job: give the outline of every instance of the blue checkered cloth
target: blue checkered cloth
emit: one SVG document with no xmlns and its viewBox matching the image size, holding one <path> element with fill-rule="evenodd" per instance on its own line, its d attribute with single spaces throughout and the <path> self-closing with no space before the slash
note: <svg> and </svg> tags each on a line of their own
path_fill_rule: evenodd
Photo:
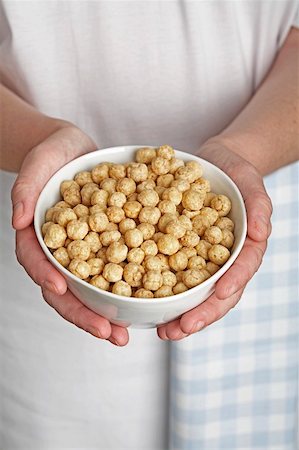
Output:
<svg viewBox="0 0 299 450">
<path fill-rule="evenodd" d="M 273 230 L 262 266 L 248 286 L 240 303 L 224 318 L 201 332 L 184 340 L 172 344 L 170 408 L 170 450 L 257 450 L 298 450 L 298 407 L 298 263 L 298 164 L 294 164 L 278 171 L 265 179 L 265 183 L 274 205 Z"/>
</svg>

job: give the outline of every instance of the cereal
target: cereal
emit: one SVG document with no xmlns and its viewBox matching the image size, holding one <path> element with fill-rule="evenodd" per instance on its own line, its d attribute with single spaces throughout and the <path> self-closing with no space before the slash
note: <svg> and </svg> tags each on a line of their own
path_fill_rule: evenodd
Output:
<svg viewBox="0 0 299 450">
<path fill-rule="evenodd" d="M 182 293 L 198 285 L 217 272 L 228 259 L 234 242 L 234 222 L 227 216 L 231 209 L 231 201 L 225 194 L 212 192 L 209 180 L 203 177 L 202 167 L 196 160 L 185 161 L 175 157 L 175 152 L 171 146 L 163 145 L 156 148 L 146 147 L 137 149 L 135 161 L 124 163 L 103 162 L 92 168 L 78 172 L 73 178 L 60 183 L 60 199 L 46 211 L 45 220 L 41 228 L 44 241 L 57 261 L 76 276 L 95 287 L 122 296 L 148 299 L 165 297 Z"/>
</svg>

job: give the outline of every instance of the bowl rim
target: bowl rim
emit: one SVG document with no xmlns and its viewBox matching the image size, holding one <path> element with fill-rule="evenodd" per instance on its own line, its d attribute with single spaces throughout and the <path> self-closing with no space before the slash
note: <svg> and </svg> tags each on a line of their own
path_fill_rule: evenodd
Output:
<svg viewBox="0 0 299 450">
<path fill-rule="evenodd" d="M 54 257 L 44 242 L 38 222 L 37 212 L 39 209 L 48 186 L 53 179 L 58 176 L 67 168 L 77 165 L 78 161 L 87 161 L 94 158 L 97 154 L 106 155 L 113 153 L 136 150 L 143 147 L 156 148 L 154 145 L 131 145 L 117 146 L 100 149 L 90 152 L 75 158 L 63 166 L 54 173 L 47 182 L 41 191 L 38 197 L 34 212 L 34 219 L 33 223 L 36 236 L 41 247 L 44 253 L 48 259 L 60 273 L 65 274 L 65 278 L 69 277 L 83 286 L 89 288 L 94 292 L 115 300 L 122 301 L 133 304 L 167 304 L 178 301 L 191 292 L 196 295 L 197 291 L 212 284 L 222 276 L 232 265 L 242 250 L 247 234 L 247 215 L 244 201 L 239 189 L 232 179 L 228 175 L 215 165 L 204 159 L 194 154 L 174 149 L 177 157 L 183 158 L 187 156 L 192 160 L 197 160 L 200 164 L 204 163 L 206 165 L 216 169 L 225 181 L 232 186 L 238 198 L 241 211 L 244 221 L 244 226 L 241 232 L 240 240 L 227 262 L 214 274 L 202 283 L 181 293 L 172 295 L 167 297 L 147 298 L 143 298 L 129 297 L 102 290 L 77 277 L 59 263 Z M 104 162 L 104 160 L 98 162 Z"/>
</svg>

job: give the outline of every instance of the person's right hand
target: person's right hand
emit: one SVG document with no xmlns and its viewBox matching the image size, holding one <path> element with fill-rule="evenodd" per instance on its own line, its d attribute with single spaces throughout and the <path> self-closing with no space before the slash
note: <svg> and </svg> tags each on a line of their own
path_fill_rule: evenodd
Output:
<svg viewBox="0 0 299 450">
<path fill-rule="evenodd" d="M 78 128 L 70 124 L 65 124 L 44 141 L 32 149 L 25 158 L 18 176 L 12 190 L 13 215 L 12 220 L 13 226 L 16 230 L 16 255 L 19 262 L 24 268 L 30 277 L 41 287 L 44 299 L 51 306 L 65 319 L 80 328 L 99 338 L 106 339 L 116 345 L 124 346 L 128 343 L 128 333 L 127 329 L 110 323 L 107 319 L 98 315 L 83 305 L 67 288 L 67 284 L 64 278 L 47 259 L 38 242 L 32 225 L 35 207 L 39 194 L 50 177 L 61 167 L 78 156 L 96 149 L 94 142 Z"/>
</svg>

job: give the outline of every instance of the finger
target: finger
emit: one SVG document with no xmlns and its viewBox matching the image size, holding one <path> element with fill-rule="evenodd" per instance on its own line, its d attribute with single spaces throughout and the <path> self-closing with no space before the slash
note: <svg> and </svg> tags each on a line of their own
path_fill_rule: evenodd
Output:
<svg viewBox="0 0 299 450">
<path fill-rule="evenodd" d="M 225 300 L 219 300 L 214 292 L 208 299 L 198 306 L 183 315 L 180 320 L 180 327 L 183 333 L 190 334 L 195 333 L 199 331 L 222 318 L 226 314 L 237 304 L 240 299 L 243 292 L 244 288 L 243 288 Z"/>
<path fill-rule="evenodd" d="M 22 229 L 28 226 L 32 221 L 36 202 L 42 189 L 51 176 L 60 168 L 72 159 L 96 148 L 92 140 L 78 129 L 70 126 L 59 130 L 42 143 L 29 152 L 24 161 L 19 174 L 13 187 L 12 193 L 13 213 L 13 217 L 12 221 L 14 229 Z"/>
<path fill-rule="evenodd" d="M 68 290 L 64 295 L 60 296 L 54 294 L 50 291 L 46 289 L 42 289 L 43 295 L 47 303 L 52 307 L 66 320 L 81 329 L 91 334 L 96 337 L 104 339 L 108 339 L 111 335 L 112 330 L 109 321 L 89 309 L 85 306 Z"/>
<path fill-rule="evenodd" d="M 189 335 L 185 334 L 182 330 L 180 326 L 180 319 L 177 319 L 173 321 L 159 327 L 158 332 L 158 336 L 163 340 L 179 340 Z"/>
<path fill-rule="evenodd" d="M 38 242 L 32 225 L 22 230 L 16 231 L 16 255 L 19 262 L 24 268 L 30 277 L 40 286 L 56 294 L 61 295 L 65 293 L 67 289 L 67 284 L 64 278 L 47 259 Z"/>
<path fill-rule="evenodd" d="M 111 324 L 111 334 L 108 340 L 115 345 L 119 346 L 123 346 L 127 345 L 129 341 L 129 337 L 128 330 L 125 328 L 118 326 L 114 324 Z"/>
<path fill-rule="evenodd" d="M 236 260 L 229 270 L 224 274 L 216 284 L 216 296 L 220 299 L 225 299 L 238 291 L 248 283 L 260 266 L 262 262 L 263 256 L 266 250 L 267 245 L 266 241 L 260 242 L 256 242 L 249 238 L 246 238 L 243 248 Z"/>
</svg>

